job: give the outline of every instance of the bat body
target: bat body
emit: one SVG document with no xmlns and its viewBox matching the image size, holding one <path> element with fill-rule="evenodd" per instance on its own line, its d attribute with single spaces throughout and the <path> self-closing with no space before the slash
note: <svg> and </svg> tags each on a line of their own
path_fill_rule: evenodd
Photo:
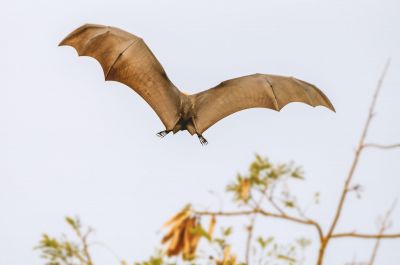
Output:
<svg viewBox="0 0 400 265">
<path fill-rule="evenodd" d="M 208 144 L 202 135 L 209 127 L 225 117 L 243 109 L 261 107 L 279 111 L 287 104 L 293 102 L 302 102 L 314 107 L 320 105 L 335 111 L 330 101 L 318 88 L 313 85 L 293 77 L 262 74 L 256 74 L 227 80 L 212 88 L 193 95 L 187 95 L 183 93 L 170 81 L 161 65 L 146 44 L 141 38 L 117 28 L 91 24 L 87 24 L 80 27 L 67 36 L 60 44 L 74 47 L 80 56 L 89 56 L 98 60 L 102 67 L 106 80 L 113 80 L 126 84 L 141 96 L 152 108 L 165 126 L 165 130 L 158 133 L 158 136 L 163 137 L 170 132 L 175 133 L 182 130 L 186 130 L 192 135 L 196 134 L 202 144 Z"/>
</svg>

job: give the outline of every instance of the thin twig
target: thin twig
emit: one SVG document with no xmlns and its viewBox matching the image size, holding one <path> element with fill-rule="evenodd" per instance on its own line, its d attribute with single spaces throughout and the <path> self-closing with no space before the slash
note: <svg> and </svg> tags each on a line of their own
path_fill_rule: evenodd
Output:
<svg viewBox="0 0 400 265">
<path fill-rule="evenodd" d="M 350 237 L 354 238 L 373 239 L 391 239 L 400 238 L 400 234 L 369 234 L 353 233 L 349 232 L 351 233 L 340 233 L 334 234 L 330 237 L 333 238 L 337 238 Z"/>
<path fill-rule="evenodd" d="M 275 210 L 276 210 L 280 213 L 284 215 L 286 214 L 282 208 L 276 203 L 274 199 L 274 195 L 275 189 L 277 184 L 276 184 L 278 180 L 271 184 L 270 187 L 270 191 L 268 196 L 267 194 L 267 198 Z"/>
<path fill-rule="evenodd" d="M 392 205 L 386 213 L 380 225 L 379 234 L 379 235 L 383 235 L 387 228 L 388 229 L 390 226 L 390 217 L 395 208 L 397 203 L 397 198 L 393 203 Z M 368 265 L 373 265 L 375 261 L 380 245 L 382 237 L 379 237 L 376 241 L 374 246 L 373 249 Z"/>
<path fill-rule="evenodd" d="M 88 236 L 92 233 L 93 230 L 90 227 L 88 230 L 83 236 L 80 229 L 80 226 L 76 227 L 74 227 L 75 232 L 77 236 L 81 242 L 83 247 L 83 254 L 85 255 L 86 263 L 88 265 L 93 265 L 92 259 L 89 250 L 89 245 L 87 241 Z"/>
<path fill-rule="evenodd" d="M 121 261 L 122 260 L 118 255 L 111 247 L 104 243 L 99 241 L 95 241 L 88 245 L 90 247 L 98 246 L 101 247 L 109 252 L 117 261 Z"/>
<path fill-rule="evenodd" d="M 276 210 L 283 215 L 287 214 L 283 211 L 283 209 L 279 207 L 279 206 L 271 196 L 268 196 L 268 199 L 271 204 L 275 210 Z"/>
<path fill-rule="evenodd" d="M 255 222 L 257 218 L 257 213 L 254 213 L 251 218 L 250 224 L 248 227 L 248 235 L 246 245 L 245 256 L 245 260 L 246 264 L 249 264 L 250 259 L 250 255 L 251 243 L 253 237 Z M 258 201 L 256 203 L 255 201 L 255 205 L 254 209 L 258 209 L 261 207 L 260 206 L 267 195 L 268 186 L 262 190 L 260 190 L 261 195 Z"/>
<path fill-rule="evenodd" d="M 391 149 L 400 148 L 400 144 L 395 144 L 387 145 L 372 143 L 366 143 L 368 144 L 364 144 L 364 148 L 370 148 L 387 149 Z"/>
<path fill-rule="evenodd" d="M 248 232 L 246 243 L 245 256 L 245 263 L 248 264 L 249 264 L 250 256 L 251 242 L 253 237 L 255 221 L 256 221 L 257 214 L 253 214 L 251 218 L 250 224 L 247 228 Z"/>
</svg>

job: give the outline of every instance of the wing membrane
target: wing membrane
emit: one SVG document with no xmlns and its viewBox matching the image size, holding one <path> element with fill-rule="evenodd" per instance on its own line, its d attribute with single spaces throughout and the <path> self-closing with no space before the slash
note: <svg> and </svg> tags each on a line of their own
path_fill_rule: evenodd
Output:
<svg viewBox="0 0 400 265">
<path fill-rule="evenodd" d="M 329 100 L 318 88 L 313 85 L 292 77 L 260 74 L 255 74 L 225 81 L 213 88 L 194 95 L 195 99 L 196 117 L 195 119 L 197 128 L 200 134 L 217 122 L 227 116 L 244 109 L 253 108 L 267 108 L 279 111 L 286 105 L 292 102 L 302 102 L 314 107 L 317 106 L 323 106 L 335 111 L 333 106 Z"/>
<path fill-rule="evenodd" d="M 99 25 L 87 24 L 75 30 L 60 43 L 60 46 L 65 45 L 74 47 L 80 56 L 89 56 L 94 58 L 101 64 L 104 74 L 106 80 L 111 80 L 120 82 L 130 87 L 142 97 L 153 109 L 159 117 L 167 129 L 172 129 L 179 117 L 178 110 L 180 102 L 180 92 L 172 83 L 168 78 L 163 68 L 146 44 L 141 38 L 117 28 Z"/>
</svg>

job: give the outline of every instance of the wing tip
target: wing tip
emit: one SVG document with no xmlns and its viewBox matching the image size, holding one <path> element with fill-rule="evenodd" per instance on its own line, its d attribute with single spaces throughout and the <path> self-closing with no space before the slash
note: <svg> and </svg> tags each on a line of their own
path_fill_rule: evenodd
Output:
<svg viewBox="0 0 400 265">
<path fill-rule="evenodd" d="M 320 106 L 330 110 L 331 111 L 335 113 L 336 113 L 336 111 L 333 105 L 331 104 L 327 105 L 329 104 L 319 104 L 315 106 L 312 106 L 315 108 Z"/>
<path fill-rule="evenodd" d="M 317 91 L 321 96 L 324 99 L 324 103 L 326 104 L 320 104 L 318 105 L 323 106 L 329 109 L 335 113 L 336 113 L 336 109 L 335 108 L 329 99 L 321 90 L 314 86 L 315 87 Z"/>
<path fill-rule="evenodd" d="M 65 38 L 60 42 L 59 42 L 57 46 L 59 47 L 63 46 L 67 46 L 68 45 L 67 42 L 67 37 Z"/>
<path fill-rule="evenodd" d="M 322 97 L 323 101 L 324 102 L 319 102 L 314 106 L 315 105 L 310 105 L 314 107 L 321 106 L 322 106 L 336 113 L 336 111 L 333 105 L 327 96 L 316 86 L 315 85 L 300 79 L 294 77 L 290 77 L 293 79 L 301 83 L 303 83 L 311 87 L 316 90 L 318 94 Z"/>
<path fill-rule="evenodd" d="M 326 107 L 335 113 L 336 113 L 336 110 L 331 102 L 328 100 L 329 104 L 329 106 L 324 106 Z"/>
</svg>

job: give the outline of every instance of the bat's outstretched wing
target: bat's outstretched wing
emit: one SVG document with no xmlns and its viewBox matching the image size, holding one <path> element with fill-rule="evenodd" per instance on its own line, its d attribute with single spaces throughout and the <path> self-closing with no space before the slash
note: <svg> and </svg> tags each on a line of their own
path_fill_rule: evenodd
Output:
<svg viewBox="0 0 400 265">
<path fill-rule="evenodd" d="M 329 100 L 318 88 L 313 85 L 292 77 L 286 77 L 273 75 L 255 74 L 225 81 L 213 88 L 194 95 L 195 99 L 195 107 L 196 115 L 195 120 L 198 133 L 202 133 L 218 121 L 229 115 L 244 109 L 260 107 L 273 109 L 279 111 L 286 105 L 291 102 L 302 102 L 315 107 L 319 105 L 324 106 L 334 111 L 336 111 Z"/>
<path fill-rule="evenodd" d="M 104 72 L 105 80 L 111 80 L 120 82 L 126 84 L 139 94 L 154 110 L 161 120 L 167 129 L 172 129 L 179 117 L 178 113 L 180 101 L 179 91 L 168 78 L 163 68 L 146 44 L 141 38 L 117 28 L 99 25 L 87 24 L 80 27 L 68 35 L 59 45 L 68 45 L 74 47 L 80 56 L 89 56 L 98 60 L 102 67 Z"/>
</svg>

